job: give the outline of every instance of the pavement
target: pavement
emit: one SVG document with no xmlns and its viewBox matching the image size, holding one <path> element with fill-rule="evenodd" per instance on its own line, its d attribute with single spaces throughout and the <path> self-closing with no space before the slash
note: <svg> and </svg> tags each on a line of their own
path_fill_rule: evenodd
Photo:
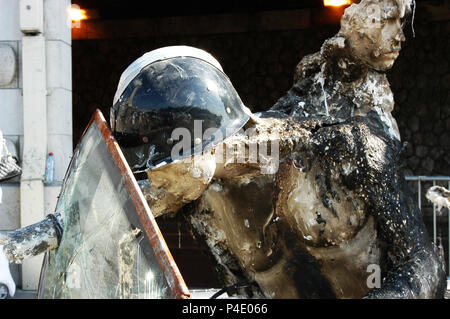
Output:
<svg viewBox="0 0 450 319">
<path fill-rule="evenodd" d="M 208 299 L 217 292 L 220 290 L 218 289 L 190 289 L 190 291 L 192 295 L 192 299 Z M 28 291 L 17 289 L 15 295 L 12 299 L 35 299 L 36 297 L 36 291 Z M 450 279 L 448 280 L 447 281 L 447 290 L 444 299 L 450 299 Z M 219 299 L 226 298 L 228 298 L 227 294 L 225 293 L 219 297 Z"/>
<path fill-rule="evenodd" d="M 218 289 L 190 289 L 190 291 L 192 295 L 192 299 L 208 299 L 212 296 L 217 292 L 220 290 Z M 28 291 L 17 289 L 15 294 L 13 298 L 11 299 L 35 299 L 36 297 L 36 291 Z M 228 297 L 226 296 L 228 295 L 224 294 L 219 297 L 219 299 Z"/>
<path fill-rule="evenodd" d="M 447 282 L 447 290 L 445 294 L 444 299 L 450 299 L 450 277 L 448 277 Z"/>
<path fill-rule="evenodd" d="M 16 291 L 14 297 L 11 299 L 35 299 L 36 297 L 36 291 L 33 291 L 16 289 Z"/>
</svg>

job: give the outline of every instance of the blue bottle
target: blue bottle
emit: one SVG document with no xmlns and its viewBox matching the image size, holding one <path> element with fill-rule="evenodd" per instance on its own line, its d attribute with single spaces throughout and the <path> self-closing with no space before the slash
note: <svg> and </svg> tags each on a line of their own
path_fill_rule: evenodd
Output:
<svg viewBox="0 0 450 319">
<path fill-rule="evenodd" d="M 54 155 L 53 153 L 49 153 L 46 160 L 45 179 L 44 184 L 49 185 L 51 185 L 54 181 L 54 172 L 55 168 L 54 165 Z"/>
</svg>

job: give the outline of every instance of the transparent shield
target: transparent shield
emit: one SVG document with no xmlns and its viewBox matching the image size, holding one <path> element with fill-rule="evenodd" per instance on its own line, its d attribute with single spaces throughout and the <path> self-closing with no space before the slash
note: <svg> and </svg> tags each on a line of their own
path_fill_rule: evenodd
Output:
<svg viewBox="0 0 450 319">
<path fill-rule="evenodd" d="M 123 161 L 123 156 L 98 110 L 94 119 L 89 126 L 76 150 L 66 175 L 56 210 L 62 214 L 64 222 L 64 229 L 59 248 L 46 255 L 38 294 L 38 298 L 124 298 L 189 298 L 189 293 L 164 241 L 129 167 Z"/>
</svg>

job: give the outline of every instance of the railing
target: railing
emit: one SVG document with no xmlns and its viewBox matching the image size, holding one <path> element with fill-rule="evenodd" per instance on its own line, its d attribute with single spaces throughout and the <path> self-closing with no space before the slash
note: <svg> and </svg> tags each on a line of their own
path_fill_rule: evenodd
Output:
<svg viewBox="0 0 450 319">
<path fill-rule="evenodd" d="M 417 198 L 418 206 L 424 215 L 425 210 L 423 205 L 427 204 L 431 205 L 431 201 L 426 200 L 425 204 L 422 198 L 422 193 L 426 193 L 427 189 L 422 192 L 422 183 L 430 185 L 429 187 L 438 185 L 450 189 L 450 176 L 405 176 L 407 181 L 417 182 Z M 438 231 L 437 218 L 438 212 L 441 217 L 441 212 L 447 210 L 448 223 L 447 252 L 447 259 L 448 263 L 447 266 L 449 270 L 447 274 L 450 277 L 450 218 L 450 213 L 448 208 L 442 208 L 439 213 L 435 204 L 433 204 L 433 242 L 437 244 L 437 235 Z M 441 236 L 439 236 L 440 242 L 441 240 Z"/>
</svg>

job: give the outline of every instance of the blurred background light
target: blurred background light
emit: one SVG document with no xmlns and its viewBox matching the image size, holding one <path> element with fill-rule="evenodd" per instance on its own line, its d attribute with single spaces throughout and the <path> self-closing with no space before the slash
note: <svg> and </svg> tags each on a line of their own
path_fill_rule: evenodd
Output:
<svg viewBox="0 0 450 319">
<path fill-rule="evenodd" d="M 324 0 L 323 2 L 325 7 L 330 7 L 328 6 L 336 7 L 350 5 L 352 4 L 352 0 Z"/>
</svg>

